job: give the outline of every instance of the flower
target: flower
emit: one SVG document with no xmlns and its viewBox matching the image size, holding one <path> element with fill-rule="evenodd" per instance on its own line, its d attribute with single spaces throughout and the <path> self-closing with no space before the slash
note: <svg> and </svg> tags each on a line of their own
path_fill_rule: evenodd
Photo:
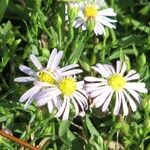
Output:
<svg viewBox="0 0 150 150">
<path fill-rule="evenodd" d="M 66 66 L 61 68 L 58 66 L 62 57 L 63 53 L 63 51 L 61 51 L 57 52 L 57 49 L 54 49 L 51 54 L 48 61 L 46 68 L 43 67 L 41 63 L 35 55 L 33 54 L 30 55 L 30 58 L 33 64 L 34 64 L 38 71 L 37 72 L 28 67 L 24 65 L 20 65 L 19 68 L 21 71 L 30 76 L 26 77 L 19 77 L 14 79 L 14 81 L 19 82 L 33 82 L 33 84 L 34 86 L 22 95 L 19 101 L 22 102 L 27 101 L 24 107 L 26 108 L 35 100 L 38 95 L 39 97 L 39 93 L 42 89 L 43 88 L 48 88 L 48 87 L 53 89 L 56 85 L 57 81 L 64 76 L 68 75 L 74 75 L 82 72 L 82 70 L 80 69 L 74 69 L 79 66 L 77 65 L 79 64 L 74 64 Z M 71 69 L 73 70 L 70 70 Z"/>
<path fill-rule="evenodd" d="M 106 8 L 105 9 L 106 5 L 104 1 L 105 0 L 90 0 L 88 1 L 79 3 L 80 7 L 80 10 L 76 19 L 73 24 L 74 27 L 77 28 L 80 26 L 82 27 L 82 30 L 86 30 L 87 28 L 94 31 L 97 36 L 102 34 L 106 35 L 106 34 L 104 26 L 111 28 L 115 28 L 116 27 L 112 24 L 117 21 L 108 17 L 112 17 L 117 15 L 116 14 L 112 8 Z"/>
<path fill-rule="evenodd" d="M 98 64 L 95 66 L 93 66 L 93 69 L 97 72 L 102 75 L 102 78 L 92 77 L 85 77 L 85 81 L 87 81 L 86 88 L 87 92 L 91 93 L 90 94 L 91 99 L 93 100 L 92 105 L 96 107 L 96 108 L 102 106 L 102 110 L 103 112 L 107 111 L 109 105 L 112 98 L 114 94 L 115 98 L 115 102 L 114 111 L 113 110 L 114 115 L 118 115 L 121 108 L 122 106 L 124 116 L 128 115 L 129 111 L 128 104 L 129 104 L 133 112 L 136 111 L 137 107 L 135 101 L 140 104 L 140 96 L 139 98 L 140 93 L 147 93 L 147 89 L 145 87 L 145 83 L 141 82 L 136 82 L 137 79 L 139 79 L 139 75 L 135 70 L 131 70 L 125 75 L 124 76 L 126 69 L 126 64 L 119 61 L 117 61 L 116 66 L 116 71 L 112 65 L 104 64 Z"/>
<path fill-rule="evenodd" d="M 54 106 L 56 106 L 58 110 L 58 111 L 55 116 L 56 117 L 62 117 L 62 120 L 67 120 L 69 116 L 70 109 L 75 110 L 75 117 L 78 115 L 83 116 L 85 115 L 85 111 L 83 110 L 87 109 L 88 105 L 87 100 L 87 94 L 83 87 L 84 85 L 84 81 L 81 81 L 77 82 L 75 77 L 67 76 L 60 80 L 58 86 L 57 85 L 54 89 L 53 87 L 54 92 L 52 92 L 52 89 L 44 89 L 40 92 L 42 92 L 41 96 L 37 97 L 37 101 L 39 104 L 40 105 L 44 103 L 48 103 L 48 107 L 50 114 L 52 111 Z"/>
</svg>

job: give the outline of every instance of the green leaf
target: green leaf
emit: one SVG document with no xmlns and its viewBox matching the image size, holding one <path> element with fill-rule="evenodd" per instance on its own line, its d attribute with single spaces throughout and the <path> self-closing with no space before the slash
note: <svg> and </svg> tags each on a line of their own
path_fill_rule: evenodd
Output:
<svg viewBox="0 0 150 150">
<path fill-rule="evenodd" d="M 67 134 L 67 132 L 69 129 L 69 127 L 71 123 L 69 120 L 65 120 L 67 121 L 61 121 L 59 128 L 59 135 L 60 137 L 63 136 L 66 132 Z"/>
<path fill-rule="evenodd" d="M 9 0 L 0 0 L 0 23 L 1 21 L 2 20 L 4 15 L 9 2 Z"/>
</svg>

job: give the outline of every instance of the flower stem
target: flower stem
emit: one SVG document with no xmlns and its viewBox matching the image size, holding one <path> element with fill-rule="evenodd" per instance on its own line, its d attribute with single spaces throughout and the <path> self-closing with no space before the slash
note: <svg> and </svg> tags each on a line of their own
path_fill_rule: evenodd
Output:
<svg viewBox="0 0 150 150">
<path fill-rule="evenodd" d="M 2 130 L 0 130 L 0 135 L 8 139 L 21 145 L 25 147 L 30 149 L 31 150 L 39 150 L 39 149 L 33 146 L 28 143 L 17 138 L 9 134 L 8 134 Z"/>
</svg>

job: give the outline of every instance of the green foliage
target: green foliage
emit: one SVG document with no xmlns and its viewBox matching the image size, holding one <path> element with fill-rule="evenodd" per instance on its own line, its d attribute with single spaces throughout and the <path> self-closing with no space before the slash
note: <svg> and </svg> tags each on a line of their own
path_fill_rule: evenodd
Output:
<svg viewBox="0 0 150 150">
<path fill-rule="evenodd" d="M 28 59 L 29 54 L 33 53 L 37 55 L 44 65 L 47 61 L 50 53 L 53 48 L 57 48 L 64 51 L 65 55 L 61 62 L 61 66 L 73 63 L 79 63 L 82 68 L 85 72 L 82 76 L 95 74 L 91 70 L 91 66 L 97 63 L 110 63 L 119 59 L 125 61 L 129 69 L 136 69 L 140 75 L 142 80 L 146 83 L 148 90 L 150 89 L 150 29 L 149 25 L 150 3 L 148 0 L 107 0 L 109 6 L 113 8 L 117 14 L 117 21 L 116 29 L 106 29 L 106 36 L 96 36 L 93 32 L 76 29 L 72 26 L 73 21 L 71 17 L 65 22 L 65 3 L 70 0 L 14 0 L 0 0 L 0 74 L 0 128 L 9 129 L 15 136 L 32 144 L 38 146 L 43 150 L 105 150 L 110 148 L 110 142 L 116 143 L 125 149 L 145 149 L 149 150 L 150 144 L 150 98 L 149 94 L 143 96 L 138 111 L 133 113 L 127 117 L 108 115 L 103 114 L 98 110 L 89 111 L 85 117 L 70 118 L 69 121 L 64 121 L 54 118 L 54 114 L 50 114 L 45 107 L 38 108 L 35 104 L 31 105 L 28 110 L 24 110 L 24 105 L 18 102 L 19 98 L 30 86 L 19 85 L 12 80 L 21 74 L 18 68 L 19 64 L 26 64 L 31 65 Z M 0 137 L 0 149 L 10 149 L 8 150 L 20 149 L 21 146 L 1 136 Z M 111 148 L 115 150 L 115 145 Z"/>
</svg>

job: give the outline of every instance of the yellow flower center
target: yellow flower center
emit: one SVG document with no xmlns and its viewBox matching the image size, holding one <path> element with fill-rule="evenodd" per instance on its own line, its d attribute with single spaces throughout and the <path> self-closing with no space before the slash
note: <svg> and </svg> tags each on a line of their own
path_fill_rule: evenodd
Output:
<svg viewBox="0 0 150 150">
<path fill-rule="evenodd" d="M 89 5 L 85 7 L 84 14 L 86 17 L 87 18 L 91 17 L 95 18 L 97 14 L 97 10 L 96 6 L 90 5 Z"/>
<path fill-rule="evenodd" d="M 112 75 L 108 80 L 108 84 L 115 90 L 120 90 L 124 88 L 126 83 L 126 81 L 123 77 L 122 75 L 114 74 L 116 75 Z"/>
<path fill-rule="evenodd" d="M 52 84 L 56 83 L 55 82 L 55 80 L 49 73 L 42 71 L 40 73 L 39 71 L 39 76 L 38 77 L 40 81 L 45 82 Z"/>
<path fill-rule="evenodd" d="M 69 77 L 64 79 L 59 83 L 59 88 L 62 92 L 63 94 L 68 96 L 72 95 L 72 94 L 76 89 L 76 82 L 74 78 Z"/>
</svg>

